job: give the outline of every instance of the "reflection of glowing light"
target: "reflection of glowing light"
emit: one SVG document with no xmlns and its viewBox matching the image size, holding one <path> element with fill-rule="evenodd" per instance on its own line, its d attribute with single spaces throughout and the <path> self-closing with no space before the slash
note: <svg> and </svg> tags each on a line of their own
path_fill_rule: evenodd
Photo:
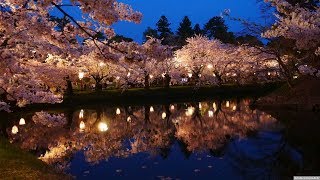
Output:
<svg viewBox="0 0 320 180">
<path fill-rule="evenodd" d="M 131 117 L 130 116 L 127 118 L 127 122 L 131 122 Z"/>
<path fill-rule="evenodd" d="M 25 125 L 26 123 L 24 118 L 21 118 L 19 122 L 19 125 Z"/>
<path fill-rule="evenodd" d="M 166 114 L 164 111 L 162 114 L 162 119 L 165 119 L 167 115 Z"/>
<path fill-rule="evenodd" d="M 152 105 L 150 108 L 150 112 L 154 112 L 154 109 Z"/>
<path fill-rule="evenodd" d="M 116 114 L 119 115 L 121 114 L 121 112 L 119 108 L 116 109 Z"/>
<path fill-rule="evenodd" d="M 79 126 L 80 130 L 81 131 L 85 129 L 85 123 L 82 121 L 81 121 Z"/>
<path fill-rule="evenodd" d="M 83 118 L 84 116 L 84 111 L 85 110 L 81 109 L 79 115 L 79 119 Z"/>
<path fill-rule="evenodd" d="M 170 109 L 173 110 L 175 109 L 175 106 L 173 105 L 171 105 Z"/>
<path fill-rule="evenodd" d="M 106 123 L 102 122 L 100 122 L 98 126 L 98 129 L 102 132 L 106 132 L 108 129 L 108 125 Z"/>
<path fill-rule="evenodd" d="M 230 102 L 228 101 L 226 101 L 226 107 L 230 107 Z"/>
<path fill-rule="evenodd" d="M 192 73 L 188 73 L 188 77 L 191 78 L 192 77 Z"/>
<path fill-rule="evenodd" d="M 185 114 L 187 115 L 185 116 L 192 116 L 194 112 L 195 108 L 193 107 L 188 107 L 188 108 Z"/>
<path fill-rule="evenodd" d="M 233 106 L 233 111 L 235 111 L 237 107 L 235 106 Z"/>
<path fill-rule="evenodd" d="M 199 109 L 203 108 L 202 107 L 201 101 L 199 104 Z"/>
<path fill-rule="evenodd" d="M 11 133 L 12 131 L 12 134 L 17 134 L 19 131 L 17 126 L 13 126 L 12 129 Z"/>
<path fill-rule="evenodd" d="M 214 113 L 212 110 L 209 110 L 208 112 L 208 116 L 211 117 L 213 117 Z"/>
</svg>

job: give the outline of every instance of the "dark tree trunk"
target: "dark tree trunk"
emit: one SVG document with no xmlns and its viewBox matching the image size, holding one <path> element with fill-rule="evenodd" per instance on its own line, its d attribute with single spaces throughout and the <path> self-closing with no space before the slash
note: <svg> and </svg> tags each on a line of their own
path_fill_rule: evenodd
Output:
<svg viewBox="0 0 320 180">
<path fill-rule="evenodd" d="M 73 95 L 73 90 L 72 83 L 69 76 L 67 76 L 66 79 L 67 84 L 66 95 Z"/>
<path fill-rule="evenodd" d="M 95 86 L 95 91 L 97 92 L 102 91 L 102 84 L 98 81 L 96 81 Z"/>
<path fill-rule="evenodd" d="M 146 76 L 145 74 L 144 83 L 144 88 L 146 89 L 150 89 L 149 80 L 149 74 L 147 74 Z"/>
<path fill-rule="evenodd" d="M 170 85 L 171 79 L 170 75 L 166 74 L 165 75 L 165 88 L 170 88 Z"/>
</svg>

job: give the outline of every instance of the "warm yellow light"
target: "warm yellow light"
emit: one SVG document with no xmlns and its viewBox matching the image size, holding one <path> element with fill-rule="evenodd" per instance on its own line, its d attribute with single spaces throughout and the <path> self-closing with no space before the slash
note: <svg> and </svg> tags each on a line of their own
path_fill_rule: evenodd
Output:
<svg viewBox="0 0 320 180">
<path fill-rule="evenodd" d="M 84 72 L 79 72 L 79 78 L 81 81 L 84 77 Z"/>
<path fill-rule="evenodd" d="M 121 114 L 121 112 L 119 108 L 116 109 L 116 114 L 119 115 Z"/>
<path fill-rule="evenodd" d="M 150 112 L 154 112 L 154 109 L 152 105 L 150 108 Z"/>
<path fill-rule="evenodd" d="M 162 114 L 162 119 L 165 119 L 167 115 L 166 114 L 164 111 Z"/>
<path fill-rule="evenodd" d="M 212 64 L 208 64 L 207 67 L 208 69 L 212 69 L 213 67 L 213 65 Z"/>
<path fill-rule="evenodd" d="M 127 122 L 131 122 L 131 117 L 130 116 L 127 118 Z"/>
<path fill-rule="evenodd" d="M 233 111 L 235 111 L 237 107 L 235 106 L 233 106 Z"/>
<path fill-rule="evenodd" d="M 194 112 L 195 108 L 193 107 L 188 107 L 185 114 L 187 115 L 185 116 L 192 116 Z"/>
<path fill-rule="evenodd" d="M 230 102 L 228 101 L 226 101 L 226 107 L 230 107 Z"/>
<path fill-rule="evenodd" d="M 17 134 L 19 131 L 17 126 L 13 126 L 12 129 L 11 133 L 12 131 L 12 134 Z"/>
<path fill-rule="evenodd" d="M 209 110 L 208 112 L 208 116 L 211 117 L 213 117 L 214 113 L 212 110 Z"/>
<path fill-rule="evenodd" d="M 106 123 L 102 122 L 101 121 L 98 125 L 98 129 L 102 132 L 106 132 L 108 129 L 108 125 Z"/>
<path fill-rule="evenodd" d="M 19 125 L 25 125 L 26 123 L 24 118 L 21 118 L 19 122 Z"/>
<path fill-rule="evenodd" d="M 203 108 L 202 107 L 202 105 L 200 101 L 199 103 L 199 109 Z"/>
<path fill-rule="evenodd" d="M 82 121 L 81 120 L 79 127 L 81 132 L 82 131 L 85 129 L 85 123 Z"/>
<path fill-rule="evenodd" d="M 213 106 L 214 111 L 216 111 L 217 110 L 217 106 L 215 102 L 214 101 Z"/>
<path fill-rule="evenodd" d="M 79 115 L 79 119 L 83 118 L 84 116 L 84 111 L 85 110 L 81 109 Z"/>
</svg>

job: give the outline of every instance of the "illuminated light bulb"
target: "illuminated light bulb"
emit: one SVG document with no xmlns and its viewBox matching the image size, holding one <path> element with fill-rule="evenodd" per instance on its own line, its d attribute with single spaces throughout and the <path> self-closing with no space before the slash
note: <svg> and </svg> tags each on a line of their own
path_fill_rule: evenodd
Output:
<svg viewBox="0 0 320 180">
<path fill-rule="evenodd" d="M 11 133 L 12 131 L 12 134 L 17 134 L 19 131 L 17 126 L 13 126 L 12 129 Z"/>
<path fill-rule="evenodd" d="M 213 67 L 213 65 L 212 64 L 208 64 L 207 67 L 208 69 L 212 69 Z"/>
<path fill-rule="evenodd" d="M 162 114 L 162 119 L 165 119 L 167 115 L 166 114 L 164 111 Z"/>
<path fill-rule="evenodd" d="M 26 123 L 24 118 L 21 118 L 19 122 L 19 125 L 25 125 Z"/>
<path fill-rule="evenodd" d="M 84 116 L 84 111 L 85 110 L 81 109 L 79 115 L 79 119 L 83 118 Z"/>
<path fill-rule="evenodd" d="M 154 76 L 153 75 L 149 75 L 149 76 L 151 80 Z"/>
<path fill-rule="evenodd" d="M 150 112 L 154 112 L 154 109 L 152 105 L 150 108 Z"/>
<path fill-rule="evenodd" d="M 108 129 L 108 125 L 106 123 L 102 122 L 100 122 L 98 126 L 99 130 L 102 132 L 106 132 Z"/>
<path fill-rule="evenodd" d="M 82 131 L 85 129 L 85 123 L 82 121 L 81 120 L 79 127 L 81 132 Z"/>
<path fill-rule="evenodd" d="M 121 114 L 121 112 L 119 108 L 116 109 L 116 114 L 119 115 Z"/>
<path fill-rule="evenodd" d="M 80 80 L 82 80 L 84 77 L 84 72 L 79 72 L 79 76 L 78 74 Z"/>
<path fill-rule="evenodd" d="M 226 101 L 226 107 L 230 107 L 230 102 L 228 101 Z"/>
<path fill-rule="evenodd" d="M 214 113 L 212 110 L 209 110 L 208 112 L 208 116 L 211 117 L 213 117 Z"/>
<path fill-rule="evenodd" d="M 188 77 L 191 78 L 192 77 L 192 73 L 188 73 Z"/>
<path fill-rule="evenodd" d="M 268 76 L 272 75 L 270 74 L 272 73 L 268 72 Z"/>
<path fill-rule="evenodd" d="M 175 109 L 175 106 L 173 105 L 171 105 L 170 109 L 173 110 Z"/>
<path fill-rule="evenodd" d="M 233 111 L 235 111 L 237 107 L 235 106 L 233 106 Z"/>
<path fill-rule="evenodd" d="M 130 116 L 127 118 L 127 122 L 131 122 L 131 117 Z"/>
</svg>

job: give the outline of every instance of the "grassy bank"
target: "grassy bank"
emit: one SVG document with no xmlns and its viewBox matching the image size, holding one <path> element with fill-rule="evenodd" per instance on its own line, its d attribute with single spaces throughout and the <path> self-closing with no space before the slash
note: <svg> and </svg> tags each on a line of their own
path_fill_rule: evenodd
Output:
<svg viewBox="0 0 320 180">
<path fill-rule="evenodd" d="M 53 170 L 47 165 L 41 161 L 34 156 L 28 153 L 24 152 L 18 148 L 13 146 L 5 139 L 0 137 L 0 179 L 69 179 L 71 178 L 63 174 L 58 173 Z"/>
</svg>

